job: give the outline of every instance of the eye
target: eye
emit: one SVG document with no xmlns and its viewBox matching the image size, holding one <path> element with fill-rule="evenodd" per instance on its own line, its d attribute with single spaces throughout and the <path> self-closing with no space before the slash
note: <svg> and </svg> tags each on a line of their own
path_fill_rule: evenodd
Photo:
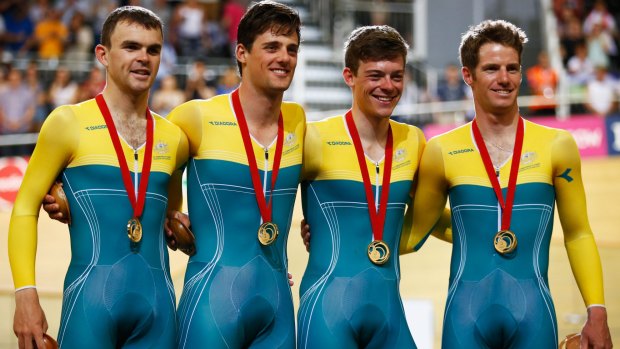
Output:
<svg viewBox="0 0 620 349">
<path fill-rule="evenodd" d="M 151 47 L 146 51 L 151 55 L 159 55 L 161 52 L 161 47 Z"/>
</svg>

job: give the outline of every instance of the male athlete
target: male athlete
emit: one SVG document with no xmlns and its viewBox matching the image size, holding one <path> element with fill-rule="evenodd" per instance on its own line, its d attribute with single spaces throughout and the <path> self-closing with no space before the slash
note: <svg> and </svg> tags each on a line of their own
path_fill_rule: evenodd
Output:
<svg viewBox="0 0 620 349">
<path fill-rule="evenodd" d="M 399 291 L 399 247 L 406 206 L 410 201 L 411 189 L 425 142 L 422 132 L 415 127 L 391 121 L 390 117 L 402 94 L 408 46 L 398 32 L 387 26 L 368 26 L 353 30 L 345 45 L 345 66 L 342 77 L 353 92 L 353 105 L 346 114 L 308 124 L 305 142 L 302 190 L 302 200 L 305 219 L 312 228 L 309 262 L 301 284 L 300 294 L 301 300 L 298 316 L 298 348 L 416 348 L 406 322 Z"/>
<path fill-rule="evenodd" d="M 460 47 L 463 79 L 472 89 L 476 113 L 474 121 L 429 141 L 422 157 L 415 200 L 414 227 L 408 246 L 416 246 L 427 234 L 442 212 L 449 196 L 452 215 L 453 245 L 450 280 L 443 330 L 443 348 L 556 348 L 558 344 L 556 316 L 548 285 L 547 275 L 550 239 L 552 231 L 554 207 L 556 203 L 564 234 L 565 245 L 574 275 L 588 310 L 588 318 L 582 330 L 581 348 L 612 348 L 604 303 L 602 273 L 597 247 L 587 218 L 585 196 L 580 169 L 580 159 L 576 143 L 567 131 L 543 127 L 523 119 L 519 112 L 517 97 L 522 78 L 521 53 L 527 39 L 524 32 L 510 23 L 498 20 L 479 23 L 463 35 Z"/>
<path fill-rule="evenodd" d="M 62 348 L 173 348 L 176 337 L 175 298 L 168 266 L 168 258 L 163 229 L 167 203 L 168 184 L 172 173 L 185 163 L 188 154 L 187 141 L 180 129 L 147 109 L 148 94 L 158 70 L 163 39 L 161 20 L 150 11 L 137 7 L 121 7 L 110 13 L 103 26 L 101 42 L 95 49 L 97 60 L 107 68 L 107 84 L 101 95 L 80 104 L 63 106 L 53 111 L 44 124 L 14 207 L 9 230 L 9 254 L 16 291 L 16 305 L 14 327 L 21 348 L 43 347 L 42 335 L 48 328 L 35 286 L 35 262 L 38 214 L 41 201 L 56 177 L 60 174 L 71 209 L 71 260 L 65 281 L 59 343 Z"/>
<path fill-rule="evenodd" d="M 282 102 L 284 91 L 289 87 L 295 70 L 300 40 L 300 18 L 290 7 L 266 0 L 249 8 L 239 25 L 236 53 L 241 79 L 240 87 L 232 93 L 205 100 L 190 101 L 174 109 L 169 116 L 170 120 L 181 127 L 188 137 L 191 158 L 187 168 L 189 216 L 196 239 L 196 254 L 190 258 L 179 308 L 179 348 L 295 348 L 295 329 L 292 298 L 287 279 L 286 244 L 301 168 L 305 119 L 303 109 L 297 104 Z M 183 216 L 177 212 L 171 212 L 169 216 Z"/>
</svg>

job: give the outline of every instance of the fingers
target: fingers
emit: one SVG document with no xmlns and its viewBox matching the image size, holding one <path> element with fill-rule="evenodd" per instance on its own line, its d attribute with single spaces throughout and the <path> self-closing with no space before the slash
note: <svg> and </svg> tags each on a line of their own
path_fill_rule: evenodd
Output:
<svg viewBox="0 0 620 349">
<path fill-rule="evenodd" d="M 54 204 L 56 203 L 55 199 L 52 195 L 48 194 L 44 195 L 43 204 Z"/>
<path fill-rule="evenodd" d="M 294 285 L 293 276 L 291 273 L 288 273 L 288 278 L 289 286 L 293 286 Z"/>
<path fill-rule="evenodd" d="M 45 349 L 46 347 L 46 345 L 44 341 L 43 340 L 43 335 L 42 333 L 36 336 L 35 337 L 36 348 L 41 349 Z"/>
<path fill-rule="evenodd" d="M 169 224 L 169 218 L 165 218 L 164 229 L 164 237 L 166 241 L 167 245 L 171 250 L 176 251 L 177 249 L 177 245 L 176 240 L 172 231 Z"/>
</svg>

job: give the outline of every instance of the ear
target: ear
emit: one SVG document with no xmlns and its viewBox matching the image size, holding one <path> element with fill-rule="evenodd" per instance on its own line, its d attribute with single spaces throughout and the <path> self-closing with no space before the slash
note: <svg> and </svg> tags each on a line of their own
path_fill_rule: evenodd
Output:
<svg viewBox="0 0 620 349">
<path fill-rule="evenodd" d="M 97 59 L 103 66 L 107 68 L 109 64 L 108 62 L 107 55 L 108 55 L 107 48 L 101 44 L 98 44 L 95 48 L 95 54 Z"/>
<path fill-rule="evenodd" d="M 246 55 L 249 51 L 247 50 L 243 44 L 237 44 L 235 50 L 235 54 L 236 60 L 242 63 L 242 64 L 246 63 L 247 60 Z"/>
<path fill-rule="evenodd" d="M 462 72 L 462 76 L 465 83 L 470 86 L 473 83 L 474 79 L 472 72 L 466 67 L 462 67 L 461 72 Z"/>
<path fill-rule="evenodd" d="M 354 76 L 353 72 L 350 68 L 346 67 L 345 67 L 342 74 L 345 82 L 350 88 L 353 88 L 355 83 L 354 82 Z"/>
</svg>

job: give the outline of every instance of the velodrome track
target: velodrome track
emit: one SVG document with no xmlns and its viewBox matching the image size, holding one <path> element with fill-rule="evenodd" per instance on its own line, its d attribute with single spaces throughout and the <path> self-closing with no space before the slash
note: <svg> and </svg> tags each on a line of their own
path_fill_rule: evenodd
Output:
<svg viewBox="0 0 620 349">
<path fill-rule="evenodd" d="M 614 269 L 620 267 L 620 157 L 584 159 L 582 169 L 587 196 L 590 221 L 598 243 L 604 270 L 606 300 L 609 316 L 609 322 L 614 343 L 620 347 L 620 274 Z M 421 251 L 401 258 L 401 269 L 402 273 L 401 290 L 404 299 L 422 299 L 430 302 L 434 310 L 434 348 L 440 348 L 441 324 L 448 280 L 448 267 L 450 256 L 450 245 L 430 238 Z M 52 221 L 43 212 L 39 224 L 39 237 L 37 267 L 37 282 L 42 305 L 45 311 L 50 328 L 48 332 L 56 337 L 59 324 L 63 278 L 70 259 L 69 240 L 66 226 Z M 556 217 L 554 233 L 551 244 L 549 277 L 551 290 L 555 301 L 560 336 L 579 330 L 584 319 L 585 309 L 572 275 L 564 247 L 560 224 Z M 0 349 L 17 348 L 16 339 L 12 330 L 12 321 L 14 310 L 13 288 L 6 247 L 8 227 L 10 212 L 0 212 Z M 296 206 L 289 242 L 289 269 L 294 275 L 296 284 L 292 290 L 296 307 L 298 302 L 298 288 L 307 260 L 307 255 L 299 237 L 300 205 Z M 181 252 L 171 252 L 171 270 L 178 298 L 181 292 L 185 266 L 187 259 Z"/>
</svg>

